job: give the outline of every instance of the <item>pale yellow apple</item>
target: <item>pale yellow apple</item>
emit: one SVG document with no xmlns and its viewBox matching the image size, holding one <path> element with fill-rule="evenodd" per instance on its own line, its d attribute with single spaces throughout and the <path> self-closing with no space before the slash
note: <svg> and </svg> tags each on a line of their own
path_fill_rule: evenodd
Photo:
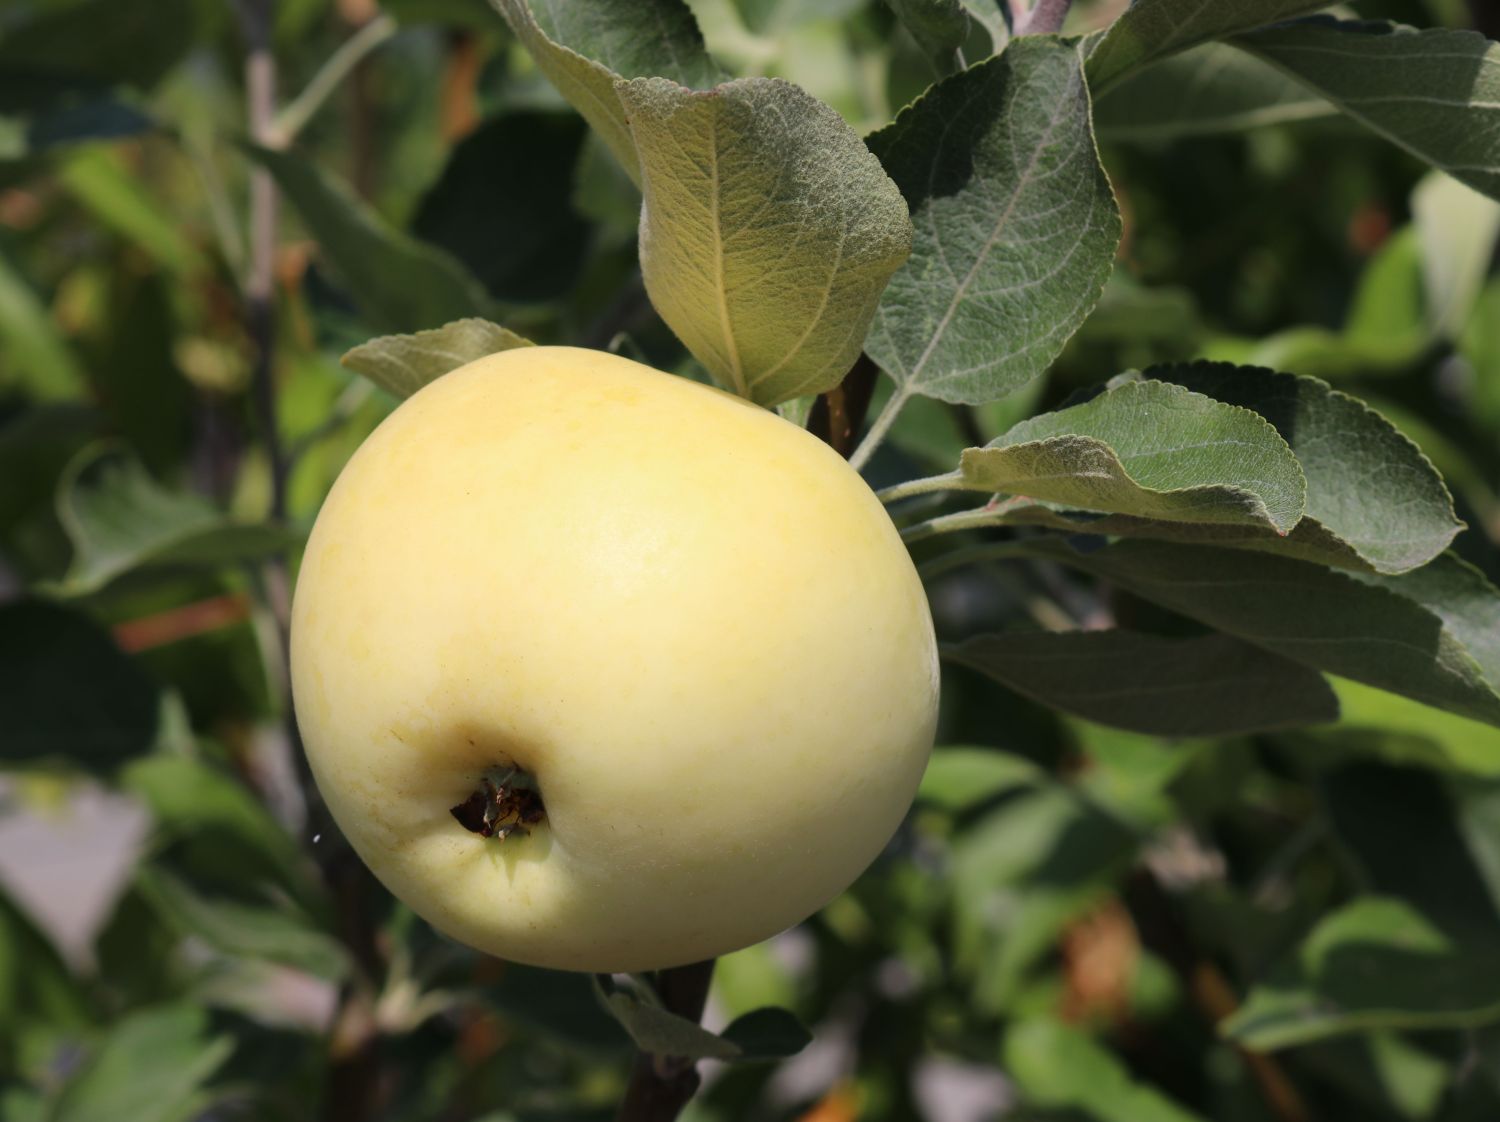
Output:
<svg viewBox="0 0 1500 1122">
<path fill-rule="evenodd" d="M 598 351 L 540 346 L 491 355 L 444 376 L 403 403 L 354 455 L 323 506 L 301 567 L 293 611 L 292 666 L 297 716 L 317 783 L 354 848 L 389 889 L 440 930 L 483 951 L 525 963 L 603 973 L 661 968 L 713 957 L 761 940 L 805 918 L 850 884 L 886 844 L 910 804 L 932 745 L 939 678 L 925 594 L 896 530 L 865 482 L 828 446 L 772 413 L 722 392 Z M 544 803 L 545 819 L 501 839 L 470 831 L 449 811 L 512 766 L 526 771 Z"/>
</svg>

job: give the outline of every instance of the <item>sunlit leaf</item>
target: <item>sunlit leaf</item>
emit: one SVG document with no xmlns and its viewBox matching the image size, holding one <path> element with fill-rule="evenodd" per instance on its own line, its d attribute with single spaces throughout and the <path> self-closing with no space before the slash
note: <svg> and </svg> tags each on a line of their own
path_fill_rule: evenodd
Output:
<svg viewBox="0 0 1500 1122">
<path fill-rule="evenodd" d="M 505 350 L 534 344 L 516 333 L 485 320 L 472 318 L 455 321 L 442 327 L 407 335 L 380 336 L 352 349 L 341 358 L 343 365 L 357 372 L 399 398 L 407 397 L 437 378 L 476 359 Z"/>
</svg>

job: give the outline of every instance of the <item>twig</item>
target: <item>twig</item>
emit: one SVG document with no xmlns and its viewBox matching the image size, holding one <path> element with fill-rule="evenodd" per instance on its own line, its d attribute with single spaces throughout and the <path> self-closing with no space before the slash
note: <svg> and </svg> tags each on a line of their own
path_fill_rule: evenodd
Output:
<svg viewBox="0 0 1500 1122">
<path fill-rule="evenodd" d="M 636 1055 L 626 1093 L 617 1113 L 615 1122 L 673 1122 L 698 1089 L 700 1081 L 695 1062 L 681 1057 L 661 1056 L 643 1052 Z M 659 972 L 653 980 L 665 1010 L 696 1021 L 702 1017 L 715 962 L 711 960 Z"/>
<path fill-rule="evenodd" d="M 808 416 L 807 427 L 811 433 L 830 445 L 848 460 L 850 456 L 873 394 L 879 371 L 872 359 L 862 353 L 838 386 L 817 397 Z"/>
<path fill-rule="evenodd" d="M 1015 33 L 1018 36 L 1055 33 L 1061 30 L 1071 7 L 1072 0 L 1036 0 L 1031 9 L 1017 19 Z"/>
<path fill-rule="evenodd" d="M 301 93 L 289 103 L 275 118 L 271 135 L 264 143 L 271 147 L 282 147 L 291 143 L 343 80 L 370 54 L 395 35 L 399 25 L 388 15 L 382 14 L 361 27 L 330 56 Z"/>
<path fill-rule="evenodd" d="M 883 440 L 910 395 L 907 391 L 898 388 L 879 413 L 868 432 L 849 458 L 850 464 L 858 470 L 863 468 Z"/>
</svg>

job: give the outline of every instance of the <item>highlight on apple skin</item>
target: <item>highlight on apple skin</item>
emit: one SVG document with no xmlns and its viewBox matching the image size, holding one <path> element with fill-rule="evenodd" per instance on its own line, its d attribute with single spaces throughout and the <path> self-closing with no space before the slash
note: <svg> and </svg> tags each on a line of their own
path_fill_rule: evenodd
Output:
<svg viewBox="0 0 1500 1122">
<path fill-rule="evenodd" d="M 481 950 L 522 963 L 600 973 L 661 969 L 728 953 L 798 923 L 848 886 L 888 842 L 911 802 L 933 742 L 938 686 L 937 653 L 925 593 L 893 524 L 866 484 L 836 453 L 802 429 L 735 396 L 600 351 L 536 346 L 487 356 L 438 379 L 398 407 L 350 460 L 320 512 L 299 573 L 293 613 L 292 672 L 297 717 L 318 787 L 352 846 L 389 889 L 440 930 Z"/>
</svg>

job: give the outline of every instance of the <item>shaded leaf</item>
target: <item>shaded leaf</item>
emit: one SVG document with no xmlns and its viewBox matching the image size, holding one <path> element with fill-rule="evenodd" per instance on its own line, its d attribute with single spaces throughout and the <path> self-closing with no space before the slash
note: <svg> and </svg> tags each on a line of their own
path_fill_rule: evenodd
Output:
<svg viewBox="0 0 1500 1122">
<path fill-rule="evenodd" d="M 567 292 L 575 282 L 589 247 L 589 225 L 572 206 L 573 174 L 587 130 L 575 115 L 545 112 L 515 112 L 485 121 L 455 147 L 435 184 L 422 197 L 410 227 L 416 235 L 454 255 L 497 299 L 525 302 L 549 301 Z"/>
<path fill-rule="evenodd" d="M 206 1010 L 182 1005 L 156 1007 L 138 1011 L 111 1026 L 86 1064 L 63 1089 L 47 1118 L 54 1122 L 184 1122 L 204 1106 L 203 1086 L 230 1056 L 235 1044 L 228 1036 L 209 1037 Z"/>
<path fill-rule="evenodd" d="M 1203 1117 L 1183 1108 L 1156 1089 L 1137 1080 L 1116 1056 L 1081 1030 L 1047 1018 L 1031 1018 L 1017 1022 L 1005 1034 L 1002 1057 L 1007 1071 L 1013 1076 L 1029 1103 L 1040 1106 L 1081 1109 L 1098 1122 L 1204 1122 Z"/>
<path fill-rule="evenodd" d="M 317 928 L 307 917 L 294 914 L 285 908 L 251 905 L 235 900 L 205 896 L 185 881 L 158 868 L 147 866 L 137 872 L 137 886 L 142 895 L 184 935 L 193 935 L 227 956 L 267 960 L 300 969 L 320 978 L 336 981 L 346 976 L 351 966 L 347 952 L 333 936 Z"/>
<path fill-rule="evenodd" d="M 590 977 L 576 972 L 551 970 L 506 962 L 500 981 L 485 992 L 508 1017 L 582 1050 L 593 1052 L 611 1052 L 627 1049 L 631 1042 L 618 1021 L 601 1006 L 594 983 Z"/>
<path fill-rule="evenodd" d="M 1500 594 L 1471 566 L 1448 553 L 1415 573 L 1386 577 L 1344 573 L 1291 559 L 1224 549 L 1127 540 L 1082 554 L 1053 539 L 1030 544 L 1031 551 L 1094 574 L 1180 614 L 1311 667 L 1357 680 L 1485 723 L 1500 724 L 1500 652 Z"/>
<path fill-rule="evenodd" d="M 535 345 L 518 334 L 483 319 L 471 318 L 456 321 L 438 328 L 407 335 L 381 336 L 353 348 L 342 356 L 342 364 L 369 379 L 398 398 L 408 397 L 424 386 L 449 372 L 487 355 L 514 348 Z"/>
<path fill-rule="evenodd" d="M 1162 520 L 1201 523 L 1255 523 L 1283 535 L 1301 518 L 1306 485 L 1294 454 L 1276 430 L 1255 412 L 1162 382 L 1138 381 L 1115 386 L 1083 403 L 1023 421 L 987 447 L 964 451 L 958 473 L 967 488 L 1019 495 L 1067 506 Z"/>
<path fill-rule="evenodd" d="M 779 79 L 734 80 L 706 93 L 694 92 L 666 79 L 642 79 L 617 86 L 639 154 L 644 196 L 640 237 L 641 265 L 648 294 L 662 317 L 722 385 L 767 407 L 837 385 L 859 354 L 881 290 L 910 250 L 911 229 L 901 197 L 870 152 L 838 114 L 797 87 Z"/>
<path fill-rule="evenodd" d="M 158 689 L 143 670 L 118 648 L 107 633 L 83 615 L 62 606 L 41 601 L 19 600 L 0 606 L 0 750 L 0 758 L 9 763 L 55 757 L 99 769 L 107 769 L 150 748 L 158 721 Z"/>
<path fill-rule="evenodd" d="M 890 6 L 920 48 L 934 63 L 940 73 L 946 74 L 957 68 L 956 52 L 962 48 L 970 33 L 970 13 L 959 0 L 889 0 Z"/>
<path fill-rule="evenodd" d="M 867 141 L 909 203 L 914 229 L 911 258 L 894 275 L 880 303 L 865 349 L 897 384 L 897 402 L 914 393 L 972 405 L 998 399 L 1042 374 L 1094 305 L 1111 270 L 1120 234 L 1119 213 L 1092 140 L 1088 99 L 1076 45 L 1049 37 L 1027 37 L 1014 41 L 1002 54 L 937 84 Z"/>
<path fill-rule="evenodd" d="M 70 596 L 94 592 L 130 571 L 164 566 L 225 566 L 281 551 L 298 540 L 293 533 L 264 524 L 234 522 L 198 496 L 162 489 L 135 459 L 107 446 L 96 446 L 80 453 L 59 482 L 57 514 L 74 548 L 74 557 L 57 591 Z"/>
<path fill-rule="evenodd" d="M 66 399 L 78 396 L 86 383 L 82 365 L 53 320 L 51 312 L 0 248 L 0 356 L 5 359 L 0 375 L 0 392 L 17 386 L 38 400 Z"/>
<path fill-rule="evenodd" d="M 1207 43 L 1132 74 L 1098 97 L 1094 110 L 1094 125 L 1101 142 L 1159 142 L 1194 136 L 1212 135 L 1335 115 L 1336 109 L 1325 99 L 1263 61 L 1222 43 Z"/>
<path fill-rule="evenodd" d="M 1367 405 L 1314 379 L 1225 364 L 1198 363 L 1150 368 L 1145 375 L 1173 382 L 1223 402 L 1252 409 L 1276 427 L 1296 454 L 1307 481 L 1306 519 L 1317 524 L 1304 531 L 1303 544 L 1311 544 L 1325 532 L 1353 551 L 1364 568 L 1393 574 L 1419 567 L 1443 552 L 1463 526 L 1454 513 L 1451 496 L 1438 473 L 1416 445 Z M 1337 546 L 1326 550 L 1328 563 L 1339 564 Z"/>
<path fill-rule="evenodd" d="M 319 244 L 320 250 L 340 276 L 366 320 L 375 328 L 389 332 L 407 332 L 436 327 L 461 318 L 488 316 L 491 302 L 480 284 L 461 264 L 446 253 L 392 228 L 311 162 L 295 154 L 246 145 L 247 154 L 270 171 Z"/>
<path fill-rule="evenodd" d="M 1172 737 L 1222 735 L 1293 727 L 1333 720 L 1338 715 L 1337 699 L 1321 675 L 1299 664 L 1221 634 L 1181 639 L 1122 630 L 1091 632 L 982 635 L 944 649 L 944 658 L 962 663 L 1039 702 L 1100 723 L 1144 733 Z"/>
<path fill-rule="evenodd" d="M 1199 44 L 1270 24 L 1326 6 L 1321 0 L 1237 0 L 1232 4 L 1216 0 L 1137 0 L 1108 29 L 1089 54 L 1087 72 L 1090 87 L 1098 97 L 1129 72 Z"/>
<path fill-rule="evenodd" d="M 1351 116 L 1399 146 L 1494 199 L 1500 195 L 1500 46 L 1469 30 L 1417 29 L 1387 23 L 1344 21 L 1318 18 L 1252 32 L 1235 38 L 1233 43 L 1276 64 Z"/>
<path fill-rule="evenodd" d="M 1220 1026 L 1222 1033 L 1255 1050 L 1271 1050 L 1345 1033 L 1387 1029 L 1467 1028 L 1500 1021 L 1500 943 L 1492 939 L 1461 946 L 1410 905 L 1396 899 L 1368 896 L 1349 903 L 1317 924 L 1292 955 L 1272 968 L 1266 979 L 1252 988 L 1242 1006 Z"/>
<path fill-rule="evenodd" d="M 549 80 L 592 126 L 638 185 L 642 179 L 625 109 L 614 92 L 617 80 L 662 77 L 692 89 L 715 86 L 723 75 L 706 50 L 694 16 L 682 0 L 490 0 Z"/>
<path fill-rule="evenodd" d="M 812 1036 L 805 1026 L 787 1009 L 776 1007 L 765 1007 L 750 1011 L 738 1017 L 722 1030 L 720 1036 L 740 1050 L 735 1061 L 777 1060 L 797 1054 L 811 1042 Z"/>
<path fill-rule="evenodd" d="M 58 172 L 59 181 L 101 223 L 150 256 L 168 272 L 178 274 L 193 273 L 204 264 L 201 252 L 188 235 L 181 221 L 160 198 L 155 197 L 135 171 L 129 167 L 122 154 L 104 145 L 89 145 L 70 153 Z"/>
</svg>

